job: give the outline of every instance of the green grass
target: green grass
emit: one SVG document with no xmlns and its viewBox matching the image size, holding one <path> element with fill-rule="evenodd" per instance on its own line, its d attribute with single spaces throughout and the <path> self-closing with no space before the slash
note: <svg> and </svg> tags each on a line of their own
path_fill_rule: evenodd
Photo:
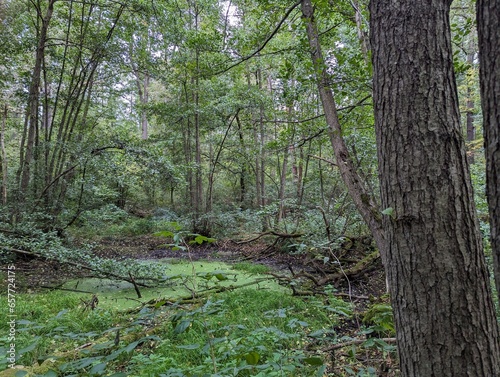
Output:
<svg viewBox="0 0 500 377">
<path fill-rule="evenodd" d="M 83 309 L 80 294 L 59 291 L 30 294 L 21 294 L 16 297 L 16 314 L 19 321 L 17 326 L 16 345 L 18 351 L 33 347 L 24 353 L 18 363 L 28 366 L 42 363 L 49 355 L 67 355 L 63 352 L 73 352 L 71 357 L 83 364 L 76 366 L 62 358 L 54 368 L 73 368 L 74 376 L 92 376 L 91 370 L 102 366 L 108 372 L 124 371 L 130 377 L 156 376 L 201 376 L 206 375 L 237 376 L 315 376 L 323 360 L 305 351 L 305 345 L 310 341 L 308 334 L 330 328 L 336 324 L 340 314 L 350 305 L 340 300 L 333 302 L 340 310 L 332 311 L 320 301 L 313 299 L 294 297 L 281 287 L 276 285 L 263 287 L 255 286 L 214 294 L 196 305 L 168 306 L 143 311 L 138 314 L 131 314 L 111 306 L 98 308 L 93 311 Z M 93 353 L 88 347 L 74 354 L 74 350 L 85 343 L 109 345 Z M 6 298 L 2 297 L 0 301 L 0 315 L 3 319 L 8 314 Z M 121 339 L 118 346 L 112 345 L 117 326 L 121 328 Z M 155 334 L 158 338 L 134 344 L 135 339 Z M 0 326 L 1 334 L 8 334 L 8 324 L 4 321 Z M 239 279 L 255 279 L 239 270 Z M 6 338 L 1 336 L 0 348 L 7 346 Z M 179 268 L 190 270 L 191 266 L 180 264 Z M 0 363 L 0 371 L 8 366 Z M 82 367 L 87 359 L 91 365 Z M 199 273 L 203 267 L 198 266 Z"/>
<path fill-rule="evenodd" d="M 165 334 L 163 342 L 152 354 L 155 362 L 148 362 L 146 353 L 135 357 L 129 365 L 130 376 L 158 376 L 165 372 L 167 376 L 184 375 L 210 375 L 228 369 L 235 370 L 246 364 L 248 355 L 258 355 L 258 364 L 253 369 L 241 370 L 239 375 L 256 375 L 259 370 L 266 371 L 261 376 L 272 376 L 274 372 L 281 376 L 312 376 L 318 368 L 303 362 L 307 354 L 302 350 L 308 341 L 306 336 L 312 331 L 324 329 L 336 323 L 336 317 L 319 305 L 277 291 L 267 290 L 243 289 L 236 291 L 214 295 L 206 305 L 186 312 L 174 322 L 170 321 L 164 324 L 161 333 Z M 177 326 L 184 320 L 190 324 L 181 332 Z M 140 362 L 142 368 L 135 367 Z"/>
</svg>

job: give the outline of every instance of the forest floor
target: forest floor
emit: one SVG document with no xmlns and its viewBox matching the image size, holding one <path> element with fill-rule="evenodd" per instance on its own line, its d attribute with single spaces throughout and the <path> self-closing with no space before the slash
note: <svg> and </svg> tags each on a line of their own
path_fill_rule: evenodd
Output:
<svg viewBox="0 0 500 377">
<path fill-rule="evenodd" d="M 353 316 L 343 318 L 334 329 L 339 339 L 347 339 L 346 344 L 359 344 L 370 335 L 363 335 L 361 323 L 365 314 L 372 304 L 385 302 L 385 275 L 379 258 L 375 258 L 360 271 L 347 277 L 338 277 L 320 287 L 316 287 L 314 282 L 323 280 L 331 271 L 322 270 L 326 263 L 323 255 L 313 255 L 309 253 L 292 253 L 283 251 L 284 248 L 274 246 L 273 237 L 264 237 L 252 242 L 228 240 L 221 240 L 210 244 L 190 245 L 188 250 L 174 250 L 166 245 L 166 240 L 150 235 L 101 237 L 91 240 L 73 239 L 73 246 L 85 248 L 89 243 L 93 243 L 93 251 L 96 256 L 118 260 L 130 259 L 147 261 L 164 259 L 221 262 L 232 264 L 244 261 L 265 265 L 270 268 L 268 274 L 273 276 L 283 285 L 298 282 L 295 294 L 300 295 L 316 294 L 321 295 L 327 285 L 338 296 L 353 305 Z M 16 276 L 21 292 L 46 292 L 66 281 L 80 277 L 89 277 L 89 272 L 55 262 L 39 259 L 19 257 L 16 261 Z M 393 353 L 387 353 L 378 349 L 358 349 L 356 359 L 360 366 L 376 366 L 376 376 L 396 376 L 397 366 Z M 349 273 L 357 263 L 373 253 L 373 249 L 364 242 L 348 241 L 338 253 L 342 262 L 340 271 Z M 349 359 L 349 345 L 345 351 L 331 351 L 337 360 Z M 352 375 L 335 373 L 330 375 Z"/>
<path fill-rule="evenodd" d="M 328 273 L 322 269 L 323 262 L 306 253 L 288 253 L 269 246 L 269 242 L 263 239 L 255 242 L 240 244 L 232 240 L 223 240 L 210 244 L 192 245 L 189 252 L 185 250 L 173 250 L 165 246 L 165 240 L 151 235 L 122 237 L 103 237 L 94 242 L 94 254 L 100 257 L 118 260 L 130 259 L 141 260 L 158 260 L 168 258 L 180 260 L 201 260 L 225 262 L 230 264 L 242 261 L 247 261 L 268 266 L 272 272 L 280 276 L 306 275 L 320 279 Z M 27 258 L 20 258 L 15 262 L 21 289 L 29 291 L 52 287 L 76 276 L 87 276 L 89 271 L 83 271 L 69 265 L 62 265 L 55 261 Z M 379 257 L 354 277 L 336 279 L 331 283 L 337 291 L 356 297 L 379 297 L 385 294 L 385 277 Z M 349 246 L 349 250 L 344 251 L 345 270 L 365 257 L 368 251 L 363 245 Z M 76 246 L 82 246 L 88 240 L 75 240 Z"/>
</svg>

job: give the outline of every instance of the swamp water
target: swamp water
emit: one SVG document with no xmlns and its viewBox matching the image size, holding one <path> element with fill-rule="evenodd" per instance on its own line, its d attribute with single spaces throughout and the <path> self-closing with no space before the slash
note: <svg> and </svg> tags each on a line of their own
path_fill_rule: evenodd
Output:
<svg viewBox="0 0 500 377">
<path fill-rule="evenodd" d="M 110 279 L 92 278 L 84 278 L 72 280 L 65 283 L 61 288 L 70 290 L 81 291 L 76 293 L 81 295 L 83 300 L 87 301 L 95 294 L 99 301 L 97 305 L 101 308 L 120 310 L 124 310 L 136 307 L 151 300 L 160 299 L 174 302 L 183 298 L 188 298 L 194 294 L 202 294 L 221 289 L 235 289 L 242 286 L 257 289 L 286 290 L 265 274 L 251 273 L 227 263 L 209 261 L 157 261 L 144 261 L 144 263 L 161 263 L 165 265 L 166 280 L 156 287 L 147 288 L 138 286 L 142 298 L 139 298 L 132 283 Z"/>
</svg>

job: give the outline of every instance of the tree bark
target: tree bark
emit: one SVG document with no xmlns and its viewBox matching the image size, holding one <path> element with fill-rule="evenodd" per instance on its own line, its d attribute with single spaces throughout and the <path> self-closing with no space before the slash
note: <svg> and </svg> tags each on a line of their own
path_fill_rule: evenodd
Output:
<svg viewBox="0 0 500 377">
<path fill-rule="evenodd" d="M 430 0 L 423 2 L 411 0 L 372 0 L 370 4 L 371 20 L 371 41 L 374 76 L 374 101 L 382 206 L 389 209 L 383 219 L 387 243 L 386 267 L 395 319 L 402 376 L 500 376 L 498 327 L 493 305 L 474 202 L 464 143 L 461 133 L 458 99 L 453 67 L 449 19 L 450 0 Z"/>
<path fill-rule="evenodd" d="M 486 161 L 487 192 L 490 216 L 491 236 L 491 243 L 493 256 L 495 281 L 498 295 L 500 296 L 500 58 L 500 0 L 477 0 L 477 18 L 480 61 L 480 80 L 482 104 L 484 140 Z"/>
</svg>

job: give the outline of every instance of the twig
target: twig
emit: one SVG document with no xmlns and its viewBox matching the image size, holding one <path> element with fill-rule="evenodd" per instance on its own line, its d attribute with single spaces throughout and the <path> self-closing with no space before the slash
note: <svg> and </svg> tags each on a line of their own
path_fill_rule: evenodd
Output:
<svg viewBox="0 0 500 377">
<path fill-rule="evenodd" d="M 327 352 L 332 351 L 343 348 L 348 346 L 365 343 L 368 339 L 355 339 L 349 341 L 332 345 L 324 349 L 321 350 Z M 379 340 L 381 340 L 387 343 L 396 343 L 396 338 L 382 338 Z"/>
<path fill-rule="evenodd" d="M 59 290 L 72 292 L 81 293 L 93 294 L 94 292 L 87 291 L 75 289 L 68 288 L 64 288 L 57 286 L 45 286 L 43 285 L 38 287 L 51 290 Z"/>
<path fill-rule="evenodd" d="M 281 233 L 273 231 L 267 231 L 269 232 L 264 232 L 253 238 L 252 239 L 240 241 L 236 242 L 236 244 L 243 244 L 250 243 L 259 239 L 267 235 L 271 235 L 276 236 L 280 238 L 298 238 L 304 235 L 301 233 L 295 233 L 289 234 L 285 233 Z"/>
<path fill-rule="evenodd" d="M 129 276 L 133 285 L 137 295 L 139 299 L 142 298 L 141 292 L 140 291 L 135 280 L 132 275 L 130 271 L 129 272 Z"/>
</svg>

